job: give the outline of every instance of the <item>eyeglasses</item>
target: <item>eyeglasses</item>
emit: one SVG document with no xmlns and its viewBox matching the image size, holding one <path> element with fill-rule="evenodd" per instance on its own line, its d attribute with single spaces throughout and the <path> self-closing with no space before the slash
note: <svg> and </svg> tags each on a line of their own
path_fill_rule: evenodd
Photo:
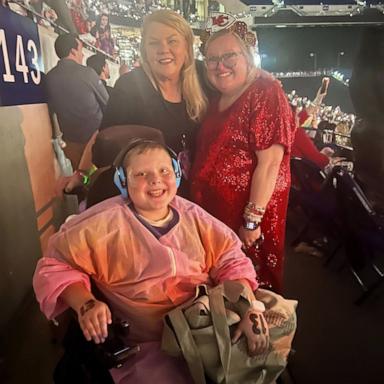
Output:
<svg viewBox="0 0 384 384">
<path fill-rule="evenodd" d="M 220 62 L 222 62 L 222 63 L 226 68 L 231 69 L 237 64 L 238 56 L 243 55 L 243 53 L 241 52 L 229 52 L 219 56 L 215 56 L 207 57 L 205 60 L 207 67 L 210 70 L 216 70 Z"/>
</svg>

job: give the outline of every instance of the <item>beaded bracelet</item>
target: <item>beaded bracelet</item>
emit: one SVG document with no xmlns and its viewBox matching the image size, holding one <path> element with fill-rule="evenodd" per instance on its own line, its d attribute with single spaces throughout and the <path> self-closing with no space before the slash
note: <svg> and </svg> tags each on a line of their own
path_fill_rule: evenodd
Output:
<svg viewBox="0 0 384 384">
<path fill-rule="evenodd" d="M 245 207 L 245 210 L 251 211 L 253 213 L 263 216 L 266 210 L 266 208 L 265 207 L 261 207 L 256 204 L 257 203 L 252 202 L 248 202 Z"/>
<path fill-rule="evenodd" d="M 261 222 L 263 217 L 259 215 L 252 214 L 250 213 L 244 212 L 243 215 L 243 217 L 245 220 L 259 223 Z"/>
</svg>

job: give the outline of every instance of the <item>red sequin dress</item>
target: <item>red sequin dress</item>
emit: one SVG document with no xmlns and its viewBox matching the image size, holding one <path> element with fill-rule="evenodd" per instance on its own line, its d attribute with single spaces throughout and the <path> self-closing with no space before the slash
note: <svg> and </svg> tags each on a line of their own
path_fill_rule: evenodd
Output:
<svg viewBox="0 0 384 384">
<path fill-rule="evenodd" d="M 242 94 L 236 102 L 223 112 L 218 111 L 218 100 L 214 100 L 200 130 L 197 141 L 195 158 L 192 174 L 191 196 L 194 201 L 230 227 L 237 233 L 241 225 L 244 208 L 249 199 L 251 179 L 258 162 L 255 151 L 269 148 L 272 144 L 283 144 L 285 151 L 273 194 L 268 204 L 261 226 L 265 239 L 259 251 L 253 247 L 247 250 L 247 254 L 253 261 L 257 271 L 259 283 L 280 292 L 282 288 L 282 274 L 284 254 L 285 224 L 290 181 L 290 171 L 289 167 L 290 149 L 294 137 L 295 127 L 293 116 L 285 95 L 279 84 L 275 81 L 259 78 Z"/>
</svg>

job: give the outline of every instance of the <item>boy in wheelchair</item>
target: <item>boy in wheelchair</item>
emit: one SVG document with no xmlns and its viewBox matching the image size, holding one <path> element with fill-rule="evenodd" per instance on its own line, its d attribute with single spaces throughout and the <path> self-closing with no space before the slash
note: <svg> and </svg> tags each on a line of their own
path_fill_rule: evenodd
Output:
<svg viewBox="0 0 384 384">
<path fill-rule="evenodd" d="M 33 283 L 37 298 L 45 315 L 51 320 L 70 306 L 77 313 L 79 324 L 86 339 L 100 344 L 105 341 L 112 311 L 116 317 L 128 320 L 131 326 L 129 341 L 140 345 L 140 350 L 123 368 L 110 370 L 114 381 L 120 383 L 149 383 L 155 380 L 159 383 L 191 383 L 191 378 L 183 361 L 167 355 L 160 348 L 163 316 L 172 309 L 194 296 L 196 285 L 203 284 L 213 286 L 227 280 L 236 280 L 248 288 L 249 301 L 253 304 L 241 320 L 233 336 L 234 342 L 243 334 L 247 339 L 248 355 L 256 355 L 265 351 L 269 343 L 269 333 L 263 313 L 263 304 L 255 299 L 253 292 L 258 286 L 252 263 L 241 250 L 241 242 L 233 232 L 198 206 L 176 195 L 181 173 L 177 160 L 171 150 L 156 142 L 137 138 L 120 152 L 115 161 L 115 182 L 121 192 L 121 196 L 114 197 L 97 204 L 66 223 L 50 240 L 46 255 L 38 262 Z M 98 301 L 90 291 L 90 276 L 107 301 Z"/>
</svg>

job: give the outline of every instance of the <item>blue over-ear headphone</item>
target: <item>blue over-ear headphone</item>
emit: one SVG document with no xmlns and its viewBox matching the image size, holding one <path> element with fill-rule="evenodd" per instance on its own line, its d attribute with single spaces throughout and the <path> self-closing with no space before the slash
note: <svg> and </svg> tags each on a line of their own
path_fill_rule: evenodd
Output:
<svg viewBox="0 0 384 384">
<path fill-rule="evenodd" d="M 172 149 L 161 144 L 155 141 L 146 139 L 138 138 L 131 140 L 129 144 L 121 150 L 115 159 L 112 165 L 116 168 L 114 175 L 114 183 L 119 190 L 122 196 L 126 199 L 128 198 L 127 185 L 127 179 L 125 170 L 123 164 L 125 158 L 128 153 L 133 149 L 142 144 L 154 144 L 159 145 L 165 149 L 169 154 L 171 158 L 172 162 L 173 169 L 175 173 L 176 179 L 176 185 L 177 189 L 180 186 L 182 173 L 180 164 L 176 154 Z"/>
</svg>

